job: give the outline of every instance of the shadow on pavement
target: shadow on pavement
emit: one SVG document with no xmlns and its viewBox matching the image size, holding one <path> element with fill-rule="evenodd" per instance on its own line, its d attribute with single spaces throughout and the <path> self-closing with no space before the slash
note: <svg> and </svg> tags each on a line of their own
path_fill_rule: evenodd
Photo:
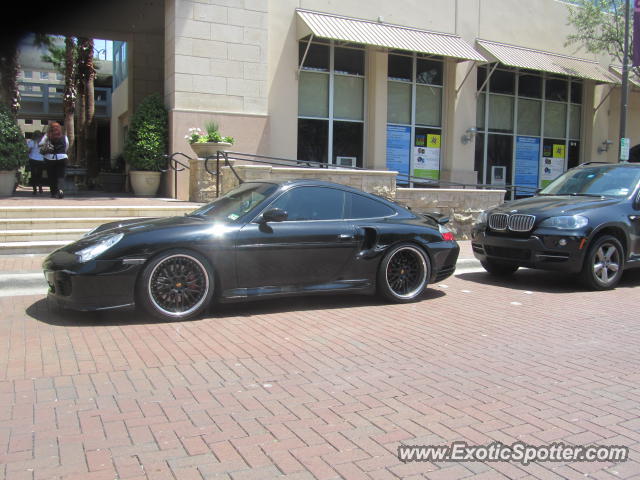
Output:
<svg viewBox="0 0 640 480">
<path fill-rule="evenodd" d="M 247 317 L 267 314 L 317 310 L 340 309 L 390 305 L 383 300 L 376 296 L 349 294 L 334 294 L 334 295 L 287 297 L 275 299 L 265 299 L 234 303 L 213 303 L 205 314 L 190 320 L 200 320 L 204 318 L 220 318 Z M 26 311 L 27 315 L 41 322 L 55 326 L 75 327 L 128 325 L 172 323 L 177 322 L 172 320 L 160 320 L 140 310 L 132 308 L 94 312 L 80 312 L 62 309 L 54 305 L 48 303 L 46 299 L 41 299 L 29 306 Z M 420 298 L 419 302 L 427 301 L 444 296 L 445 292 L 428 288 Z"/>
<path fill-rule="evenodd" d="M 581 282 L 578 276 L 559 272 L 554 272 L 523 268 L 521 268 L 515 274 L 505 277 L 496 277 L 484 272 L 461 273 L 455 276 L 460 279 L 477 283 L 502 287 L 514 290 L 524 290 L 545 293 L 562 293 L 581 292 L 590 291 Z M 617 289 L 640 287 L 640 269 L 635 269 L 625 272 Z"/>
</svg>

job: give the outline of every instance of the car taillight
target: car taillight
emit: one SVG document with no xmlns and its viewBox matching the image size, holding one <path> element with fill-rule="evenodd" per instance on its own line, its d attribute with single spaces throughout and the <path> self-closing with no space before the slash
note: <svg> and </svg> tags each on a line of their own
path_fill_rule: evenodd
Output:
<svg viewBox="0 0 640 480">
<path fill-rule="evenodd" d="M 453 232 L 448 231 L 450 232 L 442 232 L 441 234 L 444 241 L 455 241 L 455 237 L 453 233 Z"/>
</svg>

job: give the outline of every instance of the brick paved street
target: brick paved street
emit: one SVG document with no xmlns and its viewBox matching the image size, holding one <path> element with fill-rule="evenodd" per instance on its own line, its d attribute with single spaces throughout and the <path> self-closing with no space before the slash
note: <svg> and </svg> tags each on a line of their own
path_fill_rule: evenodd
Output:
<svg viewBox="0 0 640 480">
<path fill-rule="evenodd" d="M 464 273 L 431 287 L 419 303 L 389 306 L 369 297 L 303 298 L 225 306 L 201 320 L 165 324 L 132 312 L 81 314 L 50 309 L 41 295 L 0 299 L 0 479 L 235 479 L 379 479 L 402 478 L 454 479 L 640 478 L 640 316 L 638 312 L 639 272 L 628 273 L 616 292 L 589 292 L 571 285 L 571 277 L 521 270 L 511 283 L 491 280 L 485 273 Z M 631 460 L 621 463 L 542 463 L 525 466 L 507 463 L 402 463 L 395 457 L 398 444 L 446 444 L 456 440 L 480 444 L 521 440 L 533 444 L 566 443 L 629 445 Z"/>
</svg>

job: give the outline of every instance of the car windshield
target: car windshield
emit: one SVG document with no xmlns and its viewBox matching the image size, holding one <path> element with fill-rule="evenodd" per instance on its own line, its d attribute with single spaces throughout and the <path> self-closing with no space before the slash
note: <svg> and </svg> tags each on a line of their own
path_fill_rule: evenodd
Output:
<svg viewBox="0 0 640 480">
<path fill-rule="evenodd" d="M 573 195 L 625 197 L 633 192 L 640 178 L 640 168 L 617 168 L 609 166 L 595 166 L 573 169 L 563 174 L 545 188 L 541 190 L 540 195 Z"/>
<path fill-rule="evenodd" d="M 188 216 L 199 217 L 204 217 L 218 221 L 230 223 L 235 221 L 255 208 L 260 204 L 277 189 L 277 185 L 269 183 L 245 183 L 212 202 L 190 213 Z"/>
</svg>

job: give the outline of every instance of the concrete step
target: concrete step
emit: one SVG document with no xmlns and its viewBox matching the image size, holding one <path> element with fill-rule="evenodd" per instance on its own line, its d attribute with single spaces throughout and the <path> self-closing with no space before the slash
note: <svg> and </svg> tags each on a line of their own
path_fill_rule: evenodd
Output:
<svg viewBox="0 0 640 480">
<path fill-rule="evenodd" d="M 90 228 L 62 228 L 60 229 L 38 229 L 16 230 L 10 230 L 0 231 L 0 242 L 27 242 L 31 241 L 35 242 L 42 241 L 75 241 L 91 230 Z"/>
<path fill-rule="evenodd" d="M 9 242 L 0 242 L 0 255 L 31 254 L 48 254 L 61 247 L 70 243 L 68 240 L 52 240 L 47 241 L 27 241 L 19 242 L 21 241 Z"/>
<path fill-rule="evenodd" d="M 12 230 L 47 229 L 64 229 L 68 228 L 85 229 L 90 229 L 102 224 L 115 221 L 124 220 L 132 217 L 73 217 L 69 218 L 59 217 L 37 218 L 0 218 L 0 235 L 3 231 Z M 142 219 L 147 217 L 138 217 Z"/>
<path fill-rule="evenodd" d="M 104 223 L 126 219 L 177 216 L 181 216 L 198 208 L 193 205 L 169 205 L 78 205 L 44 206 L 8 206 L 0 209 L 0 254 L 48 253 L 77 239 L 93 228 Z"/>
<path fill-rule="evenodd" d="M 57 207 L 45 206 L 4 206 L 0 211 L 0 218 L 8 219 L 13 218 L 25 219 L 30 218 L 53 218 L 108 217 L 128 218 L 139 217 L 159 217 L 180 215 L 192 211 L 196 208 L 192 205 L 187 206 L 171 205 L 145 205 L 115 206 L 102 205 L 98 206 L 93 205 L 89 206 L 75 206 L 62 205 Z"/>
</svg>

